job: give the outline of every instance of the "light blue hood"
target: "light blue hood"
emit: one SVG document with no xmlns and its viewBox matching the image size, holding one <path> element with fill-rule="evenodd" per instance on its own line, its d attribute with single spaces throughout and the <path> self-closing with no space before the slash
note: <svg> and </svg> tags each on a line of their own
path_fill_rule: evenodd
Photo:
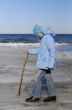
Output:
<svg viewBox="0 0 72 110">
<path fill-rule="evenodd" d="M 56 35 L 53 30 L 49 27 L 44 33 L 45 35 L 48 34 L 52 35 L 54 38 Z"/>
</svg>

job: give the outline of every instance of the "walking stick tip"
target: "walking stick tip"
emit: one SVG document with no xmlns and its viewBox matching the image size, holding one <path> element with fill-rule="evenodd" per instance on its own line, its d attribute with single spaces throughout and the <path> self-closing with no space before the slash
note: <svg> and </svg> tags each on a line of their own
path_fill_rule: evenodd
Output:
<svg viewBox="0 0 72 110">
<path fill-rule="evenodd" d="M 16 94 L 16 97 L 19 97 L 20 95 L 21 94 Z"/>
</svg>

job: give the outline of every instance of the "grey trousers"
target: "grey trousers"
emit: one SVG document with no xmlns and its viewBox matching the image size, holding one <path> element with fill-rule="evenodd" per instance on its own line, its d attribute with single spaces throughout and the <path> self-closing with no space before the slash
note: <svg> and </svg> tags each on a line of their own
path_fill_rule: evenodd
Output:
<svg viewBox="0 0 72 110">
<path fill-rule="evenodd" d="M 32 91 L 32 96 L 39 98 L 41 97 L 41 95 L 43 83 L 47 86 L 48 95 L 51 96 L 57 95 L 56 94 L 55 89 L 51 75 L 52 74 L 46 74 L 45 71 L 41 70 L 40 69 L 40 73 L 35 84 L 34 85 Z M 43 77 L 45 81 L 44 82 L 40 79 L 43 79 Z"/>
</svg>

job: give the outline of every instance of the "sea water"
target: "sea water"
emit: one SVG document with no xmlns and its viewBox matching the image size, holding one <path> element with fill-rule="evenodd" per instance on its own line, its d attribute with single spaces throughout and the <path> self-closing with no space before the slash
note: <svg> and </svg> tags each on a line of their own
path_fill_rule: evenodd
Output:
<svg viewBox="0 0 72 110">
<path fill-rule="evenodd" d="M 33 46 L 38 47 L 39 43 L 39 39 L 35 36 L 32 34 L 0 34 L 0 46 L 5 46 L 14 47 L 18 47 Z M 72 51 L 72 34 L 58 34 L 54 37 L 56 44 L 57 50 L 62 51 Z"/>
</svg>

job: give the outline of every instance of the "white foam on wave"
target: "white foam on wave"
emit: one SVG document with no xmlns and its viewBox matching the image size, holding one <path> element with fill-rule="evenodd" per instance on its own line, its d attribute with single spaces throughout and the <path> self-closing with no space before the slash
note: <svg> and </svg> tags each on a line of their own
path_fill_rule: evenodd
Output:
<svg viewBox="0 0 72 110">
<path fill-rule="evenodd" d="M 0 43 L 0 46 L 5 47 L 16 47 L 14 48 L 21 47 L 25 47 L 34 46 L 38 46 L 40 44 L 38 43 Z"/>
<path fill-rule="evenodd" d="M 67 45 L 71 45 L 68 43 L 56 43 L 55 42 L 56 46 Z"/>
<path fill-rule="evenodd" d="M 0 47 L 15 47 L 13 48 L 22 47 L 22 48 L 25 47 L 38 47 L 39 45 L 39 43 L 0 43 Z M 71 44 L 65 43 L 55 43 L 56 46 L 60 46 L 65 45 L 66 46 Z"/>
</svg>

